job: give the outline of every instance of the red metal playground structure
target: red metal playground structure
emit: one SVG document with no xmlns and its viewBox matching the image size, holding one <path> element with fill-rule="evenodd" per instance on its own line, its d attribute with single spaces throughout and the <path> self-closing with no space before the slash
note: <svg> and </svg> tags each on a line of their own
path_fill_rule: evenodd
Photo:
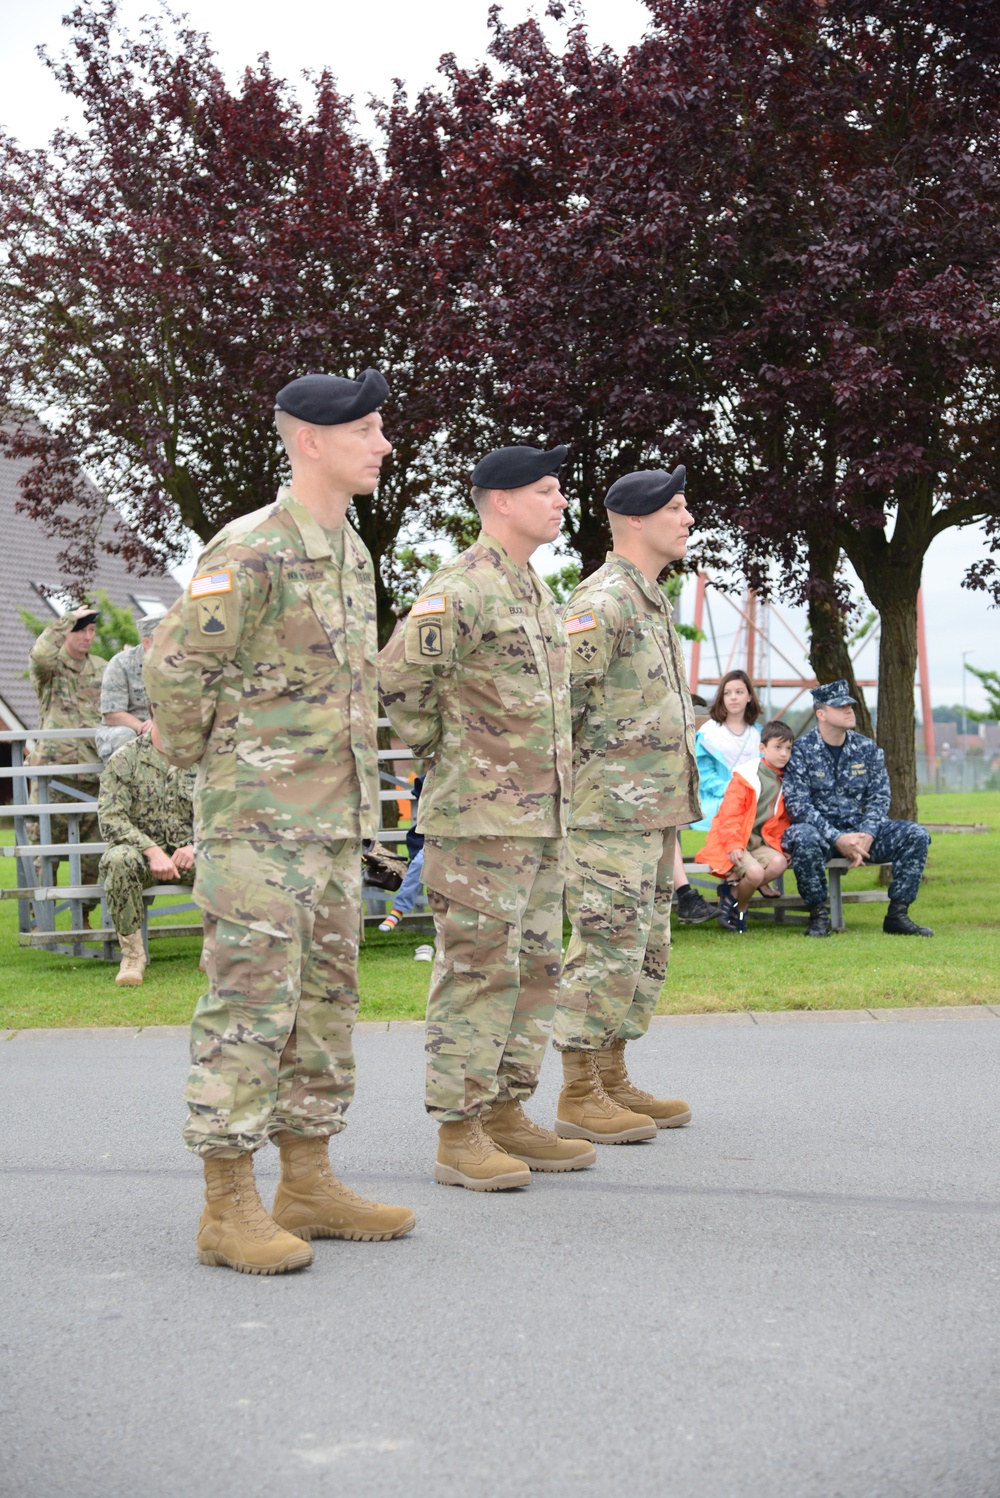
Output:
<svg viewBox="0 0 1000 1498">
<path fill-rule="evenodd" d="M 700 686 L 717 686 L 728 670 L 744 669 L 757 688 L 765 690 L 773 716 L 783 717 L 811 687 L 818 685 L 816 677 L 803 669 L 803 663 L 808 661 L 808 648 L 776 605 L 760 598 L 753 589 L 746 589 L 739 598 L 712 583 L 705 572 L 698 572 L 692 625 L 705 637 L 692 641 L 689 678 L 689 689 L 695 694 Z M 918 670 L 925 751 L 928 765 L 934 765 L 935 750 L 922 593 L 918 595 Z M 723 665 L 710 595 L 737 615 L 736 627 Z M 852 660 L 853 664 L 874 637 L 874 630 L 866 629 L 855 639 Z M 703 646 L 711 645 L 717 675 L 702 674 Z M 860 687 L 877 687 L 877 678 L 856 678 Z M 793 694 L 778 707 L 775 703 L 775 692 Z M 800 653 L 798 662 L 787 653 L 797 648 Z"/>
</svg>

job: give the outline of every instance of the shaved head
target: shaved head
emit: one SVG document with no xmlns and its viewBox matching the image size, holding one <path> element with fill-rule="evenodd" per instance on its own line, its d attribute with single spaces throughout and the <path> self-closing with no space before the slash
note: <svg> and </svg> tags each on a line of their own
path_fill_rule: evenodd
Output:
<svg viewBox="0 0 1000 1498">
<path fill-rule="evenodd" d="M 275 408 L 274 418 L 276 430 L 288 456 L 292 456 L 295 434 L 306 423 L 279 408 Z"/>
</svg>

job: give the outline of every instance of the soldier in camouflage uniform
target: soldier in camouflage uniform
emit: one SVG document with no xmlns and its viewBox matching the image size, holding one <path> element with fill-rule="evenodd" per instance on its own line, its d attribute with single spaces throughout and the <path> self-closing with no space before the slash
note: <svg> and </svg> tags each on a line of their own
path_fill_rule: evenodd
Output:
<svg viewBox="0 0 1000 1498">
<path fill-rule="evenodd" d="M 140 643 L 123 648 L 107 664 L 101 687 L 101 707 L 103 722 L 96 732 L 97 751 L 105 765 L 117 749 L 129 743 L 139 734 L 148 733 L 152 724 L 149 714 L 142 674 L 144 659 L 157 623 L 162 615 L 146 616 L 139 621 Z"/>
<path fill-rule="evenodd" d="M 805 936 L 822 938 L 831 934 L 826 865 L 828 857 L 847 857 L 850 867 L 859 867 L 867 860 L 891 862 L 893 877 L 888 889 L 889 907 L 882 926 L 885 933 L 931 937 L 932 929 L 917 925 L 908 914 L 909 905 L 917 897 L 931 837 L 920 824 L 888 818 L 891 790 L 882 750 L 871 740 L 855 731 L 854 702 L 843 679 L 812 689 L 817 727 L 796 741 L 783 779 L 783 795 L 792 822 L 781 841 L 790 858 L 798 889 L 811 913 Z"/>
<path fill-rule="evenodd" d="M 100 614 L 87 606 L 68 612 L 39 635 L 29 654 L 29 675 L 39 701 L 39 728 L 58 729 L 93 727 L 100 723 L 100 693 L 106 661 L 90 654 Z M 25 761 L 29 766 L 96 762 L 97 747 L 92 738 L 61 741 L 39 741 Z M 47 777 L 33 785 L 30 801 L 72 802 L 78 799 L 55 788 Z M 99 842 L 98 818 L 94 812 L 80 818 L 80 841 Z M 81 857 L 81 876 L 85 884 L 98 883 L 98 854 Z M 84 796 L 97 797 L 99 785 L 97 777 L 73 777 L 66 780 Z M 51 818 L 51 839 L 55 844 L 68 842 L 68 820 L 59 816 Z M 40 843 L 38 823 L 27 824 L 29 842 Z M 35 873 L 40 883 L 42 875 L 40 863 Z M 88 913 L 96 902 L 88 902 L 84 908 Z M 53 864 L 55 877 L 60 859 Z"/>
<path fill-rule="evenodd" d="M 433 576 L 379 658 L 379 680 L 384 708 L 398 735 L 428 764 L 417 825 L 425 837 L 424 877 L 438 938 L 426 1022 L 426 1108 L 440 1124 L 435 1180 L 481 1191 L 528 1184 L 530 1169 L 567 1170 L 592 1164 L 596 1152 L 532 1124 L 520 1105 L 534 1093 L 549 1032 L 561 962 L 564 833 L 569 800 L 570 758 L 566 640 L 552 595 L 528 563 L 533 551 L 558 533 L 565 504 L 557 481 L 566 448 L 547 452 L 521 447 L 492 452 L 475 468 L 472 494 L 483 523 L 478 541 Z"/>
<path fill-rule="evenodd" d="M 629 474 L 612 485 L 606 500 L 614 547 L 602 568 L 578 585 L 564 611 L 570 646 L 574 756 L 574 790 L 567 868 L 567 909 L 572 928 L 553 1031 L 554 1046 L 562 1053 L 564 1076 L 556 1127 L 562 1135 L 613 1144 L 655 1136 L 658 1127 L 676 1127 L 690 1120 L 690 1107 L 679 1099 L 659 1099 L 635 1087 L 627 1077 L 625 1044 L 645 1036 L 667 973 L 676 828 L 700 817 L 694 749 L 694 717 L 669 601 L 657 580 L 664 567 L 684 556 L 692 520 L 684 495 L 685 468 Z"/>
<path fill-rule="evenodd" d="M 279 391 L 275 421 L 291 462 L 292 482 L 273 503 L 230 524 L 206 547 L 190 586 L 158 628 L 144 667 L 146 691 L 170 762 L 198 766 L 194 800 L 197 853 L 195 897 L 203 911 L 209 989 L 194 1013 L 185 1143 L 205 1161 L 206 1203 L 197 1239 L 200 1260 L 255 1273 L 281 1272 L 311 1262 L 310 1238 L 388 1239 L 406 1233 L 415 1225 L 410 1209 L 363 1201 L 331 1175 L 327 1140 L 342 1129 L 354 1088 L 352 1033 L 357 1011 L 357 956 L 361 919 L 360 841 L 378 828 L 375 667 L 376 633 L 373 566 L 368 552 L 344 516 L 353 495 L 373 492 L 388 451 L 377 410 L 389 391 L 380 374 L 370 369 L 357 381 L 311 374 Z M 252 1153 L 270 1139 L 280 1146 L 282 1175 L 271 1216 L 264 1212 L 253 1180 Z"/>
<path fill-rule="evenodd" d="M 192 795 L 195 771 L 171 766 L 162 753 L 162 742 L 154 727 L 153 732 L 137 736 L 113 754 L 101 778 L 98 808 L 101 835 L 107 846 L 100 863 L 100 876 L 105 888 L 106 906 L 123 952 L 116 984 L 121 986 L 141 985 L 146 961 L 142 937 L 143 890 L 174 879 L 186 884 L 192 883 L 194 864 Z"/>
</svg>

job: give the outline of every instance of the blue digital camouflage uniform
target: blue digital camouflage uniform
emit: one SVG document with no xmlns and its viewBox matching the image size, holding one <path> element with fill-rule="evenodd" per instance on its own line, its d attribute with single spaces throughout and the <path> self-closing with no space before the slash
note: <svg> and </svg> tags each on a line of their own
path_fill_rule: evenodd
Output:
<svg viewBox="0 0 1000 1498">
<path fill-rule="evenodd" d="M 890 785 L 883 752 L 871 739 L 849 729 L 838 760 L 815 728 L 796 741 L 783 780 L 784 801 L 793 823 L 783 835 L 782 846 L 790 856 L 800 895 L 810 910 L 828 901 L 827 858 L 840 856 L 835 840 L 846 832 L 862 832 L 874 838 L 869 857 L 874 862 L 892 862 L 893 878 L 888 889 L 889 899 L 909 903 L 916 899 L 930 841 L 929 833 L 915 822 L 889 820 Z"/>
<path fill-rule="evenodd" d="M 127 712 L 143 720 L 148 717 L 148 708 L 142 673 L 145 654 L 144 647 L 141 642 L 133 646 L 127 646 L 110 659 L 102 679 L 100 705 L 102 715 Z M 112 726 L 102 723 L 95 733 L 96 746 L 102 761 L 106 764 L 116 750 L 130 743 L 136 736 L 135 730 L 125 725 Z"/>
</svg>

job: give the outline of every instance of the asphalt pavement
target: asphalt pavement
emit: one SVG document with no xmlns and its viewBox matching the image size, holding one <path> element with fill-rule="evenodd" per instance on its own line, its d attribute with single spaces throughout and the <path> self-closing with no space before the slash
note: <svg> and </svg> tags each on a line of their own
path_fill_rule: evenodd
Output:
<svg viewBox="0 0 1000 1498">
<path fill-rule="evenodd" d="M 180 1146 L 186 1041 L 178 1030 L 0 1032 L 0 1317 L 0 1493 L 11 1498 L 174 1498 L 316 1498 L 320 1495 L 569 1498 L 1000 1498 L 1000 1171 L 1000 1012 L 976 1010 L 660 1022 L 629 1053 L 636 1080 L 690 1100 L 694 1121 L 647 1144 L 602 1149 L 591 1171 L 536 1177 L 524 1191 L 482 1195 L 431 1183 L 434 1131 L 423 1112 L 421 1034 L 417 1026 L 363 1027 L 357 1039 L 359 1089 L 349 1128 L 333 1145 L 335 1168 L 357 1190 L 414 1207 L 419 1225 L 409 1238 L 379 1245 L 318 1241 L 312 1269 L 264 1279 L 198 1265 L 194 1253 L 201 1171 Z M 553 1117 L 559 1065 L 550 1053 L 532 1112 L 542 1122 Z M 277 1151 L 257 1156 L 265 1201 L 277 1177 Z"/>
</svg>

